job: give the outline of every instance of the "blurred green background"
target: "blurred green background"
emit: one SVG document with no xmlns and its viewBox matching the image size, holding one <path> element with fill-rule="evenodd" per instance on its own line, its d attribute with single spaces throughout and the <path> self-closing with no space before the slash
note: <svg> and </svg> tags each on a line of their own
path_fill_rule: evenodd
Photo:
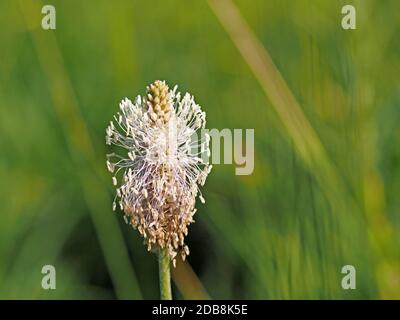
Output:
<svg viewBox="0 0 400 320">
<path fill-rule="evenodd" d="M 206 112 L 208 128 L 255 128 L 255 170 L 251 176 L 236 176 L 233 165 L 215 165 L 203 190 L 207 203 L 199 208 L 187 239 L 191 252 L 187 264 L 179 264 L 173 274 L 175 298 L 250 299 L 364 299 L 400 298 L 400 107 L 400 4 L 398 0 L 329 1 L 309 0 L 235 0 L 234 4 L 275 64 L 299 104 L 302 122 L 296 122 L 296 110 L 279 116 L 281 106 L 273 104 L 265 93 L 263 84 L 247 63 L 253 58 L 238 51 L 231 36 L 219 21 L 229 10 L 214 11 L 207 1 L 64 1 L 0 0 L 0 299 L 52 299 L 159 298 L 156 256 L 146 251 L 137 232 L 125 225 L 121 214 L 112 212 L 113 187 L 105 166 L 105 129 L 122 98 L 144 94 L 146 85 L 157 79 L 164 79 L 172 86 L 177 83 L 181 91 L 190 91 Z M 346 31 L 341 28 L 341 7 L 349 2 L 357 8 L 357 29 Z M 41 6 L 52 3 L 57 11 L 57 30 L 47 31 L 41 28 Z M 357 290 L 342 290 L 340 269 L 349 263 L 357 269 Z M 47 264 L 55 265 L 57 272 L 57 290 L 41 289 L 41 267 Z M 298 129 L 298 134 L 290 130 L 292 124 Z"/>
</svg>

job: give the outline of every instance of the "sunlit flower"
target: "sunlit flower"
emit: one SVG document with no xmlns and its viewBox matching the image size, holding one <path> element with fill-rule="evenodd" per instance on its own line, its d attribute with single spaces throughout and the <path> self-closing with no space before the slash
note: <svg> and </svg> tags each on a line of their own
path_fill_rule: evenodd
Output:
<svg viewBox="0 0 400 320">
<path fill-rule="evenodd" d="M 117 187 L 113 207 L 114 211 L 118 203 L 124 214 L 124 219 L 141 233 L 149 250 L 153 248 L 167 248 L 170 258 L 175 263 L 176 254 L 180 253 L 183 259 L 190 253 L 184 241 L 188 231 L 188 225 L 194 221 L 196 195 L 204 204 L 204 199 L 199 189 L 199 185 L 204 185 L 207 176 L 211 169 L 207 157 L 203 157 L 204 152 L 209 156 L 209 135 L 197 140 L 196 133 L 205 126 L 205 114 L 195 102 L 193 96 L 187 93 L 182 98 L 176 86 L 171 91 L 164 81 L 156 81 L 149 86 L 145 97 L 137 96 L 133 103 L 126 97 L 120 104 L 120 111 L 115 117 L 115 122 L 111 121 L 106 131 L 106 142 L 123 148 L 126 155 L 112 153 L 107 155 L 107 169 L 114 174 L 112 180 Z"/>
</svg>

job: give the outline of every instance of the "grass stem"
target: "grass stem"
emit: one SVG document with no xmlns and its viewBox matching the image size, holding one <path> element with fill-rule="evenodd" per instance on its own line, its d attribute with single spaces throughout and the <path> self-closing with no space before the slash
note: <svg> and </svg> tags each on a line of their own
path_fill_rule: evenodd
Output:
<svg viewBox="0 0 400 320">
<path fill-rule="evenodd" d="M 160 299 L 163 300 L 172 300 L 171 286 L 170 267 L 170 261 L 166 247 L 162 249 L 159 249 L 158 254 L 159 271 L 160 293 Z"/>
</svg>

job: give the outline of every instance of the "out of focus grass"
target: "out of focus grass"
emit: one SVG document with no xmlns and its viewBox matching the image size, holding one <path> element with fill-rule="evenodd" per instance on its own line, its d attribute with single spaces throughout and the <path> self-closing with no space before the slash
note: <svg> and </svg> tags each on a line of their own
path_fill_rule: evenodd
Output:
<svg viewBox="0 0 400 320">
<path fill-rule="evenodd" d="M 344 31 L 340 25 L 342 1 L 297 0 L 293 1 L 235 1 L 239 13 L 281 74 L 300 109 L 302 121 L 296 122 L 298 112 L 290 110 L 288 119 L 279 114 L 280 106 L 268 93 L 251 65 L 253 59 L 237 49 L 234 39 L 219 20 L 230 13 L 222 9 L 219 19 L 206 1 L 170 1 L 157 3 L 142 1 L 52 1 L 57 10 L 57 30 L 45 31 L 40 28 L 40 1 L 23 0 L 18 1 L 4 0 L 0 7 L 0 298 L 158 298 L 156 260 L 142 245 L 139 235 L 124 224 L 121 215 L 111 212 L 112 187 L 104 166 L 105 153 L 104 132 L 122 97 L 143 93 L 146 84 L 156 79 L 163 79 L 193 93 L 207 113 L 208 128 L 255 128 L 255 170 L 252 176 L 235 176 L 233 166 L 216 165 L 205 186 L 206 205 L 199 207 L 196 220 L 189 233 L 190 266 L 182 266 L 175 272 L 177 297 L 246 298 L 400 298 L 400 199 L 400 132 L 396 122 L 400 119 L 400 41 L 400 4 L 397 0 L 354 1 L 357 11 L 357 31 Z M 52 263 L 57 268 L 57 291 L 41 290 L 41 266 Z M 341 289 L 341 266 L 353 264 L 357 270 L 357 290 Z"/>
</svg>

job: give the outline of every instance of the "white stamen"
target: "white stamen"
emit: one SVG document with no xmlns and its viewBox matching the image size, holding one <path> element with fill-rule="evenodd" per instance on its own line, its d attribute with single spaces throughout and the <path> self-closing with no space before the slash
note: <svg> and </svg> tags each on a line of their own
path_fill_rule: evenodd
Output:
<svg viewBox="0 0 400 320">
<path fill-rule="evenodd" d="M 115 117 L 115 125 L 112 120 L 106 130 L 106 143 L 127 149 L 127 153 L 125 157 L 115 154 L 108 155 L 107 168 L 110 172 L 115 172 L 111 182 L 116 186 L 120 180 L 120 186 L 116 190 L 116 198 L 121 209 L 125 214 L 124 219 L 140 232 L 145 238 L 149 250 L 154 244 L 167 248 L 172 261 L 176 262 L 177 249 L 183 258 L 190 253 L 184 243 L 184 239 L 188 231 L 188 225 L 194 221 L 192 216 L 196 213 L 195 200 L 198 195 L 201 202 L 206 203 L 198 188 L 203 185 L 212 166 L 205 163 L 200 156 L 205 151 L 210 156 L 209 144 L 210 136 L 206 133 L 205 138 L 198 141 L 192 141 L 193 134 L 205 127 L 205 114 L 195 102 L 193 96 L 187 93 L 182 97 L 181 93 L 177 92 L 177 85 L 171 92 L 164 82 L 155 82 L 148 87 L 148 94 L 143 98 L 137 95 L 133 104 L 127 97 L 120 102 L 120 111 Z M 191 150 L 191 145 L 196 145 L 200 149 L 195 152 Z M 116 174 L 120 172 L 122 178 L 117 180 Z M 111 207 L 116 211 L 116 200 Z M 169 231 L 165 233 L 166 224 Z"/>
</svg>

